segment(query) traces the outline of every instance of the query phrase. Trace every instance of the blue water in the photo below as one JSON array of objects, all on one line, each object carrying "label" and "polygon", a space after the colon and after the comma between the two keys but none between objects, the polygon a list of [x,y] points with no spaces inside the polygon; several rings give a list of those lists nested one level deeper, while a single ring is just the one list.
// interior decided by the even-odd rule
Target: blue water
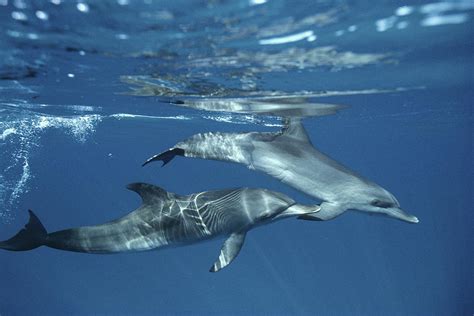
[{"label": "blue water", "polygon": [[417,225],[352,211],[328,222],[282,221],[250,231],[239,257],[226,269],[214,274],[207,271],[220,251],[223,238],[186,247],[139,253],[111,255],[87,255],[42,248],[27,252],[0,252],[0,315],[135,315],[178,314],[425,315],[470,315],[474,312],[473,207],[473,178],[474,4],[468,0],[427,3],[423,1],[285,1],[281,0],[199,1],[68,1],[0,0],[0,241],[13,235],[27,222],[27,209],[34,209],[49,231],[102,223],[132,211],[141,201],[124,187],[130,182],[148,182],[181,194],[234,187],[261,187],[284,193],[301,203],[312,204],[316,201],[269,176],[235,164],[179,157],[162,169],[158,164],[141,167],[143,160],[194,134],[209,131],[278,131],[281,121],[275,117],[198,110],[172,105],[178,100],[249,98],[271,96],[307,97],[309,101],[349,106],[335,115],[308,118],[303,121],[316,148],[394,193],[404,210],[421,219]]}]

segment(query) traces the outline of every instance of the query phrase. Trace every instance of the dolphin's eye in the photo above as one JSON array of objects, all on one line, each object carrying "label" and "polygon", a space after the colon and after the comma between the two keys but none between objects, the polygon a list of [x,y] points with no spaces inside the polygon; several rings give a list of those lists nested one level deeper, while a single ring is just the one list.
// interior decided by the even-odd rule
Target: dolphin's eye
[{"label": "dolphin's eye", "polygon": [[385,201],[377,200],[379,199],[375,199],[370,203],[373,207],[374,206],[382,208],[388,208],[393,207],[393,203]]}]

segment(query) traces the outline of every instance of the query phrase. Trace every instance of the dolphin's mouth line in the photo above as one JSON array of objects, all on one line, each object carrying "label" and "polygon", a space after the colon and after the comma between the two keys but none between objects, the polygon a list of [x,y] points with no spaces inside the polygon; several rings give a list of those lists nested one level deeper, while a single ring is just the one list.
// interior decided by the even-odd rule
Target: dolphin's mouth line
[{"label": "dolphin's mouth line", "polygon": [[358,212],[370,215],[370,216],[374,216],[388,218],[394,218],[404,222],[410,223],[414,224],[419,223],[419,219],[416,216],[409,214],[406,213],[400,209],[396,211],[388,212],[370,212],[353,208],[350,208],[349,210]]},{"label": "dolphin's mouth line", "polygon": [[406,222],[413,223],[417,223],[420,221],[419,220],[416,216],[409,214],[405,212],[401,209],[397,208],[396,208],[389,209],[389,212],[387,212],[387,215],[403,221]]}]

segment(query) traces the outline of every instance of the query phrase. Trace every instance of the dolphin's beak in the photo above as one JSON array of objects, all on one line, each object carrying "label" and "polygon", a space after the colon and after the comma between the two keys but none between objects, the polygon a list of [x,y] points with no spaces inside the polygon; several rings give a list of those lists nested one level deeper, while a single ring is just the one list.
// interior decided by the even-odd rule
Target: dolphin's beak
[{"label": "dolphin's beak", "polygon": [[388,210],[387,214],[390,216],[406,222],[413,223],[418,223],[419,221],[417,217],[413,215],[409,214],[405,212],[399,208],[392,208]]}]

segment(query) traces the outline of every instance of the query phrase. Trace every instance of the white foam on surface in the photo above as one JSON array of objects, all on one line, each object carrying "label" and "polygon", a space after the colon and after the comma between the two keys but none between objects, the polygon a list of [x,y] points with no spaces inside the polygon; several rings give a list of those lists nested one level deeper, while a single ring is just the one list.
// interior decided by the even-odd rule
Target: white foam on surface
[{"label": "white foam on surface", "polygon": [[409,15],[413,13],[414,9],[412,6],[404,6],[397,8],[397,10],[395,12],[396,15],[399,16],[405,16]]},{"label": "white foam on surface", "polygon": [[135,114],[123,113],[116,113],[118,114],[113,114],[108,117],[119,119],[155,119],[159,120],[163,119],[168,120],[190,120],[193,118],[181,115],[175,116],[152,116]]},{"label": "white foam on surface", "polygon": [[[76,104],[65,105],[38,103],[32,103],[24,99],[15,99],[4,101],[0,99],[0,107],[8,108],[25,109],[32,110],[36,112],[43,112],[46,110],[59,110],[64,113],[71,112],[76,115],[83,113],[98,112],[102,112],[102,107],[98,106],[92,106]],[[2,89],[0,86],[0,90]]]},{"label": "white foam on surface", "polygon": [[458,1],[447,1],[430,3],[420,6],[420,12],[424,14],[437,15],[449,11],[459,11],[470,10],[474,9],[474,1],[470,0],[462,0]]},{"label": "white foam on surface", "polygon": [[273,45],[282,44],[300,41],[308,38],[312,39],[312,38],[316,39],[314,32],[310,30],[311,31],[306,31],[299,33],[281,37],[277,37],[259,40],[259,44],[262,45]]},{"label": "white foam on surface", "polygon": [[85,13],[88,13],[90,9],[89,8],[88,4],[86,3],[77,3],[76,7],[78,11]]},{"label": "white foam on surface", "polygon": [[255,5],[259,5],[263,4],[267,2],[267,0],[249,0],[249,5],[253,6]]},{"label": "white foam on surface", "polygon": [[8,128],[4,130],[0,136],[0,141],[5,141],[8,136],[16,133],[16,129],[14,128]]},{"label": "white foam on surface", "polygon": [[453,24],[461,24],[466,22],[469,18],[470,17],[466,14],[462,13],[462,14],[440,15],[436,15],[430,16],[422,20],[420,24],[425,27],[444,25]]},{"label": "white foam on surface", "polygon": [[36,125],[40,130],[50,128],[54,128],[65,129],[66,133],[72,135],[77,141],[81,142],[85,142],[88,135],[92,134],[95,130],[96,125],[103,119],[100,115],[82,115],[84,116],[70,117],[56,117],[40,116],[36,123]]},{"label": "white foam on surface", "polygon": [[376,29],[379,32],[384,32],[390,29],[394,26],[397,21],[398,18],[395,16],[391,16],[389,17],[377,20],[375,23]]},{"label": "white foam on surface", "polygon": [[268,122],[265,118],[251,115],[244,115],[226,114],[197,116],[196,117],[179,115],[177,116],[153,116],[133,114],[123,113],[118,113],[107,116],[119,120],[126,119],[149,120],[192,120],[196,118],[202,118],[202,119],[233,124],[257,124],[269,127],[276,127],[283,126],[280,124],[276,124]]},{"label": "white foam on surface", "polygon": [[265,126],[269,127],[282,126],[281,124],[277,124],[269,122],[264,118],[251,115],[245,115],[225,114],[220,115],[207,115],[203,116],[204,119],[219,122],[234,124],[256,124]]}]

